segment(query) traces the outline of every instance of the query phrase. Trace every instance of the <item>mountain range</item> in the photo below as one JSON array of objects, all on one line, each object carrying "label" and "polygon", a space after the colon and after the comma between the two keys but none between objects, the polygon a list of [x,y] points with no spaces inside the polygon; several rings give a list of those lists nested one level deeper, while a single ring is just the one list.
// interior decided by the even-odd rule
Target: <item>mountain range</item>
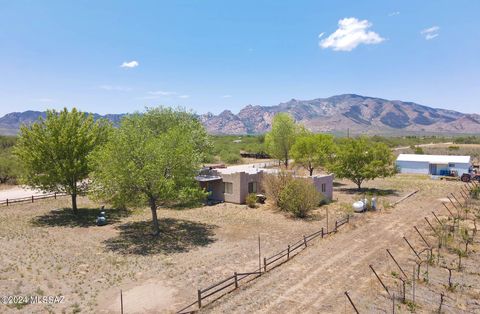
[{"label": "mountain range", "polygon": [[[319,98],[311,100],[302,100],[292,99],[274,106],[257,106],[248,105],[235,114],[229,110],[225,110],[217,115],[210,113],[198,115],[199,120],[204,124],[208,132],[212,134],[257,134],[267,132],[270,128],[272,119],[275,114],[281,112],[287,112],[298,122],[314,132],[344,133],[348,131],[352,134],[412,134],[422,133],[475,134],[480,133],[480,114],[467,114],[452,110],[433,108],[415,103],[349,94],[345,94],[324,98]],[[45,112],[32,111],[10,113],[0,118],[0,134],[17,134],[21,124],[28,124],[32,123],[41,116],[45,117]],[[103,115],[94,114],[95,118],[106,118],[117,124],[124,114],[113,114]]]}]

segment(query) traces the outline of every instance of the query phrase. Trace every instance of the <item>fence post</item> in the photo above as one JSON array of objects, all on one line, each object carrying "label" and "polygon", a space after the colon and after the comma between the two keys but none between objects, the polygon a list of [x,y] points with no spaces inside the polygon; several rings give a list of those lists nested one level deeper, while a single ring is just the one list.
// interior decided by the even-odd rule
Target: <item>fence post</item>
[{"label": "fence post", "polygon": [[234,272],[235,287],[236,288],[238,288],[238,281],[237,272]]},{"label": "fence post", "polygon": [[57,193],[55,191],[54,195],[54,199],[57,199]]},{"label": "fence post", "polygon": [[336,219],[335,224],[335,229],[334,231],[336,234],[337,230],[337,226],[338,222]]},{"label": "fence post", "polygon": [[393,260],[400,270],[405,277],[405,278],[409,278],[408,277],[399,264],[393,256],[389,250],[390,249],[386,249],[386,250],[389,255]]},{"label": "fence post", "polygon": [[202,290],[198,289],[198,307],[201,308],[202,306],[202,304],[201,299],[202,301],[201,295],[201,291]]},{"label": "fence post", "polygon": [[415,254],[418,259],[421,260],[420,256],[418,254],[411,244],[410,243],[405,236],[403,238],[407,243],[410,248]]},{"label": "fence post", "polygon": [[344,292],[350,303],[357,314],[359,314],[359,312],[351,299],[347,291]]},{"label": "fence post", "polygon": [[324,229],[322,226],[321,233],[321,237],[324,238]]},{"label": "fence post", "polygon": [[290,256],[290,245],[288,245],[287,250],[287,260],[289,260]]},{"label": "fence post", "polygon": [[33,204],[34,202],[34,198],[33,194],[31,198],[32,202]]},{"label": "fence post", "polygon": [[304,244],[306,248],[307,246],[307,240],[305,235],[303,236],[304,240]]},{"label": "fence post", "polygon": [[393,293],[392,300],[392,313],[395,314],[395,293]]},{"label": "fence post", "polygon": [[390,293],[388,289],[381,279],[378,275],[374,269],[372,265],[369,265],[370,269],[372,270],[376,277],[383,287],[390,297]]},{"label": "fence post", "polygon": [[267,270],[267,266],[266,257],[264,257],[264,272],[268,271]]},{"label": "fence post", "polygon": [[427,246],[429,248],[431,248],[430,244],[429,244],[420,232],[416,226],[414,226],[414,228],[420,236],[421,238]]},{"label": "fence post", "polygon": [[121,314],[122,314],[124,313],[123,308],[123,295],[122,290],[120,290],[120,294],[121,308]]}]

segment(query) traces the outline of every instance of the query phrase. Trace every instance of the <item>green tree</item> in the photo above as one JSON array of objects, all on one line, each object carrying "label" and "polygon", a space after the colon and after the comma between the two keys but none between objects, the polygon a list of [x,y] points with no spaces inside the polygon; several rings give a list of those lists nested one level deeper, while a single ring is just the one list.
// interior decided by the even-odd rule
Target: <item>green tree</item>
[{"label": "green tree", "polygon": [[71,196],[73,212],[77,213],[77,195],[82,195],[88,190],[88,183],[87,179],[91,169],[88,162],[88,157],[95,148],[105,142],[110,125],[102,120],[95,122],[93,116],[79,111],[74,108],[69,112],[66,108],[62,111],[48,110],[45,120],[41,118],[30,126],[22,126],[14,152],[18,158],[22,172],[21,181],[29,186],[50,192],[66,193]]},{"label": "green tree", "polygon": [[364,181],[371,180],[380,177],[386,177],[394,175],[396,170],[393,164],[393,155],[388,146],[382,143],[375,143],[363,137],[353,139],[346,139],[342,140],[335,155],[335,161],[330,166],[330,170],[332,170],[338,178],[347,178],[356,184],[359,190]]},{"label": "green tree", "polygon": [[203,126],[191,113],[181,110],[162,108],[148,109],[145,114],[136,114],[125,117],[121,122],[120,126],[112,135],[107,144],[101,147],[91,157],[95,169],[91,176],[98,197],[109,201],[115,204],[150,207],[152,215],[154,234],[158,235],[160,231],[157,215],[157,209],[162,206],[168,206],[176,203],[197,200],[206,196],[195,180],[195,175],[210,147],[208,136]]},{"label": "green tree", "polygon": [[18,163],[14,156],[10,155],[12,154],[8,152],[2,152],[4,153],[0,153],[0,183],[5,183],[15,181],[18,175],[19,171]]},{"label": "green tree", "polygon": [[332,159],[334,151],[335,145],[333,140],[333,136],[325,134],[314,134],[310,132],[306,132],[297,138],[291,149],[291,155],[297,165],[301,165],[309,171],[311,177],[315,168],[321,167],[325,167]]},{"label": "green tree", "polygon": [[268,153],[273,157],[277,159],[282,161],[287,168],[289,160],[291,147],[292,147],[298,134],[299,134],[300,129],[291,116],[286,113],[277,113],[273,118],[271,131],[265,135],[265,143]]}]

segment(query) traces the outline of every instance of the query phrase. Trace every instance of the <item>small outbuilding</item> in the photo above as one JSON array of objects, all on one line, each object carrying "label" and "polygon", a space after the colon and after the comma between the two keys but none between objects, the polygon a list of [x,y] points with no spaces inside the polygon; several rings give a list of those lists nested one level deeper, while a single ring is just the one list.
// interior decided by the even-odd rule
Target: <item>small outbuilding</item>
[{"label": "small outbuilding", "polygon": [[470,173],[472,166],[470,156],[442,155],[405,154],[400,154],[396,161],[397,168],[400,173],[419,174],[425,174],[445,176],[460,176],[465,173]]}]

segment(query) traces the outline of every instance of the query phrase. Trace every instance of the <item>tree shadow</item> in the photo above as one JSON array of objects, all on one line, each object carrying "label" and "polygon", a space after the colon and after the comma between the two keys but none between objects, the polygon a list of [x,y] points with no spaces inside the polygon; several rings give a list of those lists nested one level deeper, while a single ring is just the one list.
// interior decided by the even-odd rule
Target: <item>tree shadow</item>
[{"label": "tree shadow", "polygon": [[53,210],[43,215],[35,217],[31,221],[33,225],[41,227],[54,227],[58,226],[63,227],[89,227],[96,226],[96,220],[101,210],[106,212],[107,224],[111,224],[119,222],[121,219],[130,215],[132,211],[124,209],[109,209],[89,208],[79,208],[77,214],[74,214],[71,208],[62,208]]},{"label": "tree shadow", "polygon": [[368,188],[363,188],[359,190],[360,189],[354,188],[341,188],[337,190],[349,194],[357,194],[359,195],[364,194],[382,196],[391,196],[391,195],[395,196],[399,196],[399,194],[397,190],[393,189],[388,189]]},{"label": "tree shadow", "polygon": [[333,182],[333,187],[346,186],[347,184],[336,181]]},{"label": "tree shadow", "polygon": [[206,246],[216,241],[213,237],[214,233],[213,231],[217,226],[185,220],[169,218],[159,220],[160,230],[160,234],[156,236],[152,234],[152,221],[144,221],[130,222],[116,227],[120,232],[119,236],[104,241],[107,249],[117,253],[124,254],[146,255],[163,253],[168,254],[186,252],[195,247]]}]

